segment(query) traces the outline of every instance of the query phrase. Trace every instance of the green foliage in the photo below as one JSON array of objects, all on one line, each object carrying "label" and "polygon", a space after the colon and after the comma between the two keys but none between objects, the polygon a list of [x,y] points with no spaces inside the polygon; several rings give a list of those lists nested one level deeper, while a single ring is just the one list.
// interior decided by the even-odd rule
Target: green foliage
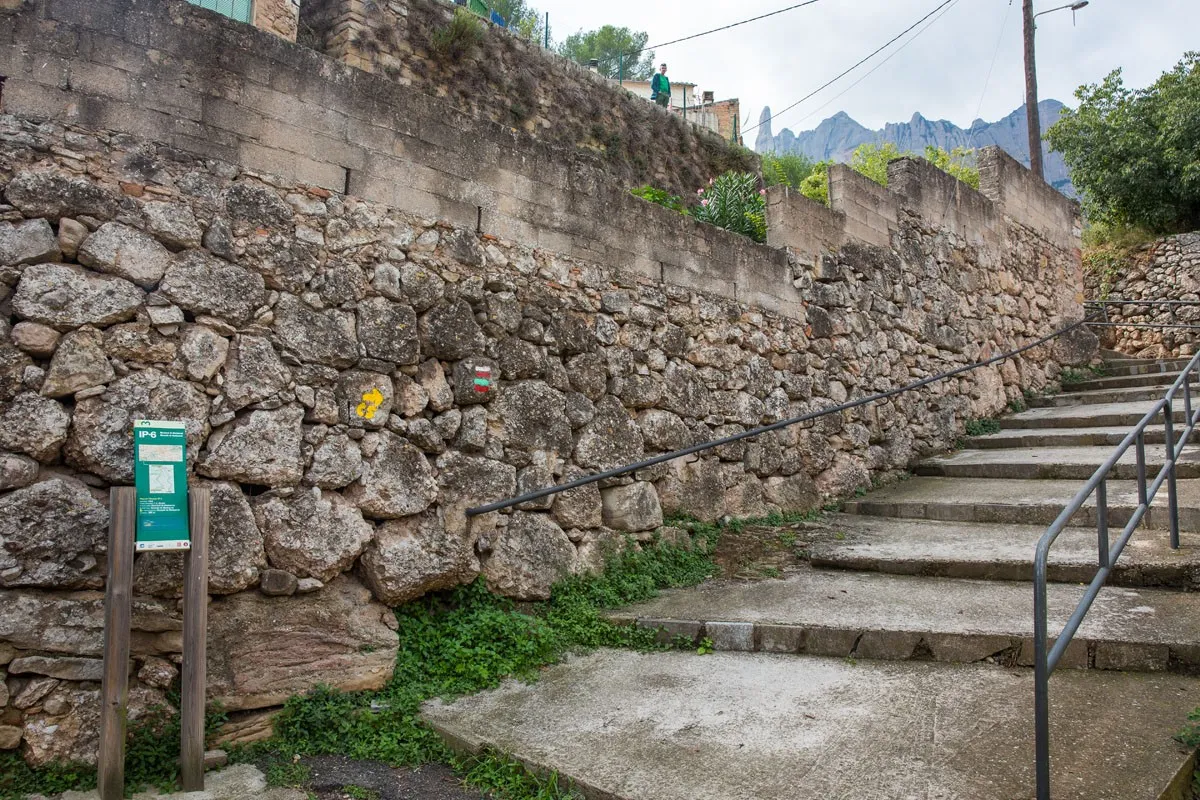
[{"label": "green foliage", "polygon": [[379,800],[379,794],[376,790],[351,784],[343,787],[342,790],[345,794],[354,800]]},{"label": "green foliage", "polygon": [[[180,717],[178,711],[179,699],[178,692],[174,690],[167,694],[169,706],[151,709],[129,726],[126,745],[125,780],[128,791],[138,791],[146,787],[155,787],[164,791],[173,791],[179,775]],[[28,794],[54,795],[69,790],[89,790],[96,786],[96,767],[82,764],[54,764],[31,769],[16,752],[2,752],[0,756],[0,800],[12,800]],[[225,716],[219,709],[208,709],[205,722],[206,734],[213,734],[225,720]]]},{"label": "green foliage", "polygon": [[515,760],[494,752],[487,752],[480,756],[453,759],[452,765],[462,775],[466,784],[491,793],[497,797],[524,800],[579,800],[580,794],[570,787],[561,787],[558,774],[554,772],[544,776],[533,774],[520,763]]},{"label": "green foliage", "polygon": [[965,424],[965,431],[968,436],[975,437],[994,434],[1000,432],[1001,428],[1000,423],[993,419],[976,419],[974,420],[968,420]]},{"label": "green foliage", "polygon": [[1200,709],[1196,709],[1187,715],[1188,722],[1183,729],[1174,736],[1174,739],[1188,748],[1200,748]]},{"label": "green foliage", "polygon": [[1046,133],[1051,147],[1062,153],[1071,170],[1073,183],[1082,191],[1089,219],[1111,224],[1140,226],[1161,234],[1200,229],[1200,52],[1188,52],[1176,66],[1147,89],[1133,90],[1125,87],[1120,69],[1109,74],[1102,82],[1077,89],[1078,109],[1064,111],[1058,123]]},{"label": "green foliage", "polygon": [[773,153],[762,154],[761,161],[762,172],[764,183],[768,186],[784,185],[799,191],[804,181],[812,175],[817,163],[803,155],[793,154],[777,155]]},{"label": "green foliage", "polygon": [[460,60],[482,41],[485,31],[483,25],[475,15],[463,8],[456,8],[451,21],[445,26],[434,31],[432,35],[431,44],[434,54],[446,61],[455,61]]},{"label": "green foliage", "polygon": [[554,586],[550,601],[521,606],[488,593],[482,580],[442,595],[429,596],[397,609],[399,649],[394,676],[388,686],[378,692],[342,693],[324,686],[289,700],[275,724],[275,739],[248,749],[241,757],[270,757],[285,765],[296,755],[342,754],[351,758],[378,760],[396,766],[413,766],[432,761],[451,763],[481,788],[512,798],[563,798],[553,779],[531,776],[514,763],[498,757],[456,761],[433,732],[422,725],[417,715],[421,703],[433,697],[453,697],[496,687],[505,677],[535,678],[537,670],[574,648],[604,646],[656,649],[657,631],[609,623],[601,614],[606,609],[649,598],[662,588],[698,584],[716,570],[708,554],[719,532],[714,527],[692,525],[697,546],[692,550],[658,544],[629,547],[609,557],[607,570],[600,576],[573,576]]},{"label": "green foliage", "polygon": [[827,160],[816,164],[809,176],[802,181],[799,187],[799,191],[803,196],[827,206],[830,204],[829,195],[829,169],[835,162]]},{"label": "green foliage", "polygon": [[699,655],[707,655],[713,653],[714,647],[712,639],[708,637],[703,637],[695,651]]},{"label": "green foliage", "polygon": [[648,80],[655,71],[654,51],[643,51],[649,38],[647,33],[634,31],[630,28],[606,25],[596,30],[571,34],[558,48],[559,54],[586,67],[590,59],[599,59],[599,74],[614,80],[620,76],[623,55],[623,75],[625,80]]},{"label": "green foliage", "polygon": [[713,180],[710,185],[699,190],[701,198],[700,204],[691,211],[696,219],[748,237],[757,242],[765,242],[767,229],[765,211],[765,198],[759,188],[757,176],[751,173],[728,172]]},{"label": "green foliage", "polygon": [[1028,408],[1027,404],[1024,398],[1015,398],[1017,399],[1010,400],[1007,405],[1008,410],[1013,413],[1021,413],[1027,410]]},{"label": "green foliage", "polygon": [[527,4],[526,0],[487,0],[491,10],[499,14],[508,24],[509,29],[523,39],[537,43],[544,41],[544,15]]},{"label": "green foliage", "polygon": [[683,214],[687,214],[688,210],[679,196],[670,194],[664,190],[658,189],[648,184],[631,190],[632,194],[640,198],[660,205]]},{"label": "green foliage", "polygon": [[978,190],[980,185],[980,177],[978,169],[974,164],[975,158],[975,151],[964,147],[957,147],[952,151],[948,152],[942,148],[931,145],[926,145],[924,158],[938,168],[959,180]]},{"label": "green foliage", "polygon": [[888,183],[887,169],[889,162],[905,156],[894,143],[888,142],[881,145],[865,143],[856,148],[851,155],[850,165],[852,169],[882,186],[886,187]]},{"label": "green foliage", "polygon": [[311,772],[308,766],[299,760],[299,756],[288,758],[275,754],[270,754],[264,759],[260,759],[268,785],[280,787],[299,788],[304,786],[311,779]]},{"label": "green foliage", "polygon": [[1093,374],[1090,370],[1067,367],[1062,370],[1059,375],[1059,381],[1063,386],[1081,383],[1092,378]]}]

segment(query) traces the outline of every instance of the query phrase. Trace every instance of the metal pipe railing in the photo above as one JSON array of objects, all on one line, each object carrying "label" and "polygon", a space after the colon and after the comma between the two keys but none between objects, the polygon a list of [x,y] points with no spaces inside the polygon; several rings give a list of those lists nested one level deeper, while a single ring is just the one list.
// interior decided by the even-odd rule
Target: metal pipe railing
[{"label": "metal pipe railing", "polygon": [[618,477],[665,462],[813,420],[827,415],[849,410],[898,395],[1008,359],[1044,344],[1075,329],[1090,323],[1090,318],[1085,318],[1055,331],[1017,349],[977,362],[931,376],[907,385],[756,428],[720,439],[694,445],[645,460],[590,475],[562,484],[526,493],[519,496],[468,509],[465,514],[470,517],[501,510],[611,478]]},{"label": "metal pipe railing", "polygon": [[[1157,401],[1052,523],[1037,545],[1034,564],[1035,767],[1038,800],[1050,800],[1049,707],[1049,679],[1107,580],[1126,545],[1147,514],[1151,504],[1163,484],[1167,485],[1170,545],[1177,550],[1180,545],[1176,466],[1200,418],[1200,411],[1193,412],[1190,391],[1192,373],[1200,368],[1200,353],[1191,360],[1161,400]],[[1062,531],[1094,492],[1097,506],[1098,568],[1084,595],[1058,635],[1052,648],[1048,644],[1048,562],[1050,549]],[[1109,547],[1109,510],[1107,506],[1107,480],[1112,469],[1124,458],[1131,447],[1135,448],[1137,464],[1138,504],[1115,544]],[[1152,482],[1148,483],[1145,432],[1159,414],[1163,415],[1165,432],[1164,463]],[[1175,435],[1175,397],[1182,387],[1184,395],[1184,427],[1177,440]]]}]

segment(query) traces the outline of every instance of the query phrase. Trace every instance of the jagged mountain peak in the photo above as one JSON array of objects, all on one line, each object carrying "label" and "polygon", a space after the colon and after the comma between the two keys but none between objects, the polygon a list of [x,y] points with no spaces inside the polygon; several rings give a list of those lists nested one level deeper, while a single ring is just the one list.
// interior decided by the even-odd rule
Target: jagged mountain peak
[{"label": "jagged mountain peak", "polygon": [[[977,148],[990,145],[998,146],[1023,163],[1029,165],[1026,113],[1023,106],[995,123],[976,118],[966,130],[947,120],[929,120],[918,111],[914,113],[908,122],[888,123],[880,130],[871,130],[860,124],[842,110],[818,124],[814,129],[797,133],[785,128],[777,136],[771,133],[769,108],[764,110],[756,144],[757,152],[798,153],[818,161],[824,160],[847,161],[855,148],[864,143],[882,144],[891,141],[902,150],[922,153],[929,144],[949,151],[957,147]],[[1071,196],[1075,194],[1065,163],[1060,154],[1044,152],[1045,175],[1047,182]],[[1043,131],[1056,123],[1066,105],[1053,98],[1039,102],[1039,112]]]}]

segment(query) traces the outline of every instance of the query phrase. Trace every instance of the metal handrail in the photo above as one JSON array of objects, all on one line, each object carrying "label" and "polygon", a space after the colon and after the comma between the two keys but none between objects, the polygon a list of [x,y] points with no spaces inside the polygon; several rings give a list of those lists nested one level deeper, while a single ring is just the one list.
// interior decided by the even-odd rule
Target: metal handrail
[{"label": "metal handrail", "polygon": [[1002,361],[1042,345],[1077,328],[1092,323],[1092,318],[1086,317],[1021,347],[996,356],[922,379],[904,386],[812,412],[715,440],[694,445],[634,463],[590,475],[562,484],[526,493],[516,497],[468,509],[465,514],[470,517],[505,509],[611,478],[618,477],[665,462],[753,437],[832,414],[856,408],[910,391],[986,366]]},{"label": "metal handrail", "polygon": [[[1174,550],[1180,547],[1176,473],[1176,464],[1200,418],[1200,409],[1194,410],[1191,393],[1192,373],[1200,367],[1200,353],[1191,360],[1168,391],[1130,432],[1049,527],[1038,543],[1034,565],[1035,733],[1035,764],[1038,800],[1050,800],[1049,709],[1049,677],[1058,664],[1131,537],[1144,518],[1159,489],[1166,483],[1168,492],[1170,544]],[[1074,515],[1094,493],[1097,499],[1098,569],[1086,592],[1055,641],[1053,648],[1048,648],[1047,618],[1048,562],[1050,548]],[[1114,545],[1110,547],[1107,499],[1107,479],[1112,469],[1125,455],[1131,446],[1136,448],[1139,504]],[[1164,421],[1166,462],[1153,481],[1148,484],[1144,433],[1161,412]],[[1182,389],[1185,427],[1176,441],[1174,430],[1174,405],[1177,393]]]}]

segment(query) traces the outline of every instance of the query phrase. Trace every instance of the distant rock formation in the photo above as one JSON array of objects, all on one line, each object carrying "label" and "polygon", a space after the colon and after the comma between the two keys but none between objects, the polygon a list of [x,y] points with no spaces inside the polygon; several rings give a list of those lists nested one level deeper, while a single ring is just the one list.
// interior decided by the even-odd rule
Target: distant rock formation
[{"label": "distant rock formation", "polygon": [[[797,153],[818,160],[848,161],[854,149],[864,143],[895,143],[901,150],[922,153],[928,144],[950,150],[959,146],[977,148],[990,145],[998,146],[1027,166],[1029,161],[1026,113],[1023,105],[1000,121],[989,123],[977,118],[967,130],[945,120],[929,120],[916,112],[908,123],[889,123],[881,130],[873,131],[861,125],[844,112],[840,112],[820,123],[815,129],[797,134],[785,128],[776,137],[772,132],[770,108],[763,108],[755,148],[758,152]],[[1052,186],[1071,196],[1076,195],[1066,164],[1060,154],[1044,151],[1045,178]],[[1065,106],[1056,99],[1039,102],[1040,119],[1044,131],[1057,122]]]}]

